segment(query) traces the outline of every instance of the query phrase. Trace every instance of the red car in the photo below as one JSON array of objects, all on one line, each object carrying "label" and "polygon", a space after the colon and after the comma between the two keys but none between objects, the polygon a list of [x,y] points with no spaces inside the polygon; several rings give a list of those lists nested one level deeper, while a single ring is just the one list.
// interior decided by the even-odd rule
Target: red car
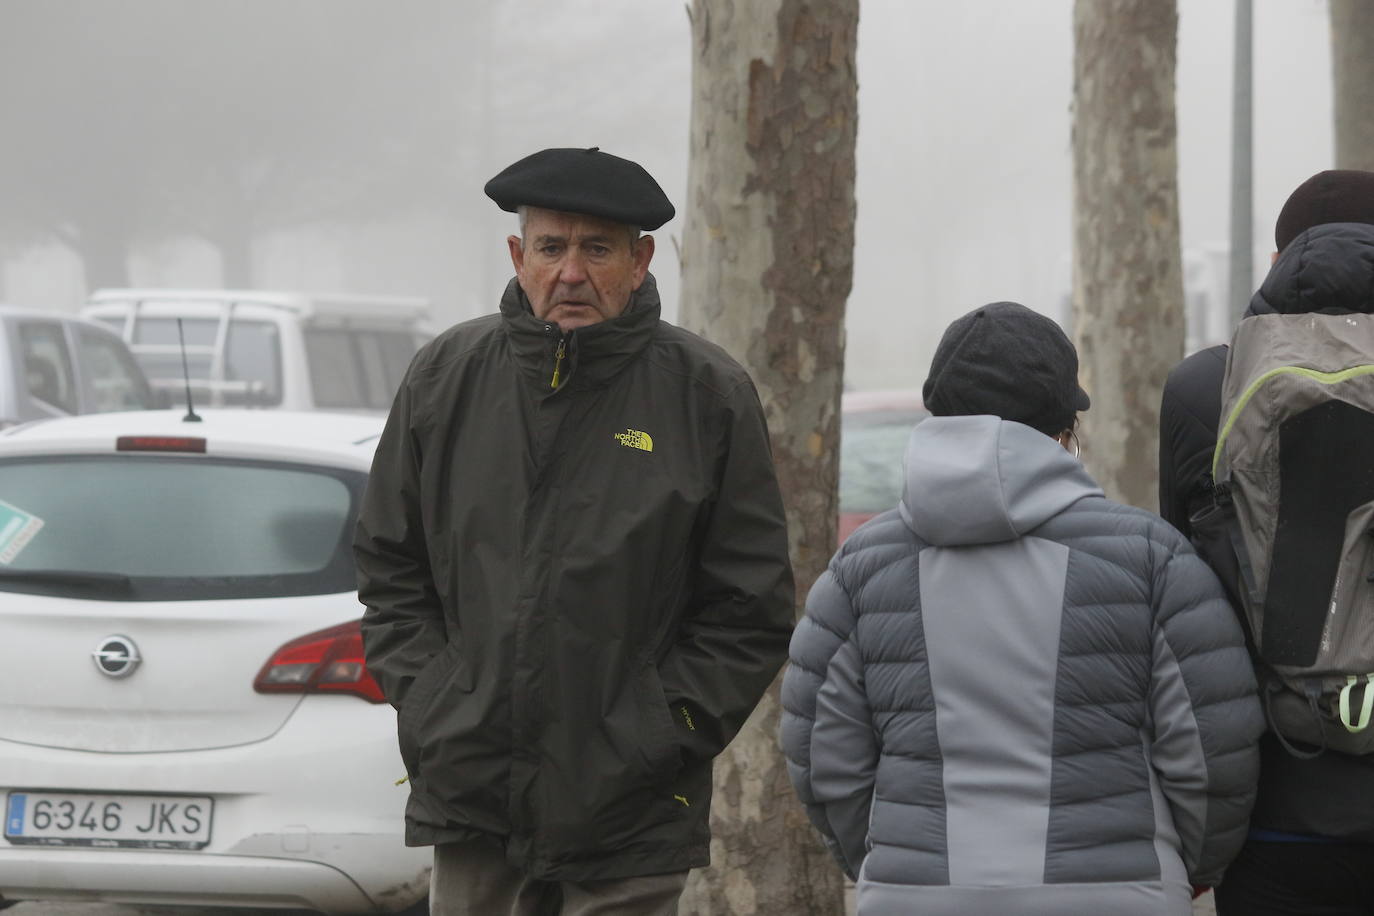
[{"label": "red car", "polygon": [[838,541],[842,543],[855,528],[875,515],[896,506],[902,494],[904,452],[912,428],[930,414],[923,406],[919,390],[880,390],[844,393],[842,399],[841,456],[840,464]]}]

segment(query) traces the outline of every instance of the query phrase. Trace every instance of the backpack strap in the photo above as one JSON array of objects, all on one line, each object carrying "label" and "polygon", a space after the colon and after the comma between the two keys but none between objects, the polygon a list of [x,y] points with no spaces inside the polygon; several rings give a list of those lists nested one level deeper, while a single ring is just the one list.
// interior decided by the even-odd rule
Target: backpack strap
[{"label": "backpack strap", "polygon": [[[1306,760],[1314,759],[1324,754],[1328,749],[1324,730],[1318,730],[1322,737],[1322,744],[1313,751],[1302,751],[1293,745],[1276,725],[1272,709],[1272,698],[1274,694],[1285,689],[1280,681],[1272,677],[1263,682],[1264,706],[1265,715],[1269,726],[1269,730],[1288,754],[1294,758]],[[1317,693],[1310,689],[1305,693],[1312,716],[1320,722],[1321,715],[1317,703],[1318,689]]]},{"label": "backpack strap", "polygon": [[1365,688],[1363,692],[1363,700],[1358,723],[1352,723],[1350,712],[1350,695],[1359,680],[1355,675],[1348,675],[1346,686],[1341,689],[1339,696],[1339,710],[1342,723],[1348,732],[1353,734],[1362,731],[1369,725],[1374,708],[1374,674],[1367,674]]}]

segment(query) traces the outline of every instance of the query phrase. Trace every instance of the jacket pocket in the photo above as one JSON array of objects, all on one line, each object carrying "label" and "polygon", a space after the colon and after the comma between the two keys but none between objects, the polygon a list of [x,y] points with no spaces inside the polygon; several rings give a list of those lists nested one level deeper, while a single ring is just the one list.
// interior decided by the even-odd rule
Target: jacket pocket
[{"label": "jacket pocket", "polygon": [[425,737],[419,733],[418,725],[438,697],[448,692],[450,688],[466,693],[473,689],[471,672],[458,649],[457,643],[449,642],[442,651],[428,662],[413,682],[400,708],[397,724],[400,752],[408,774],[413,780],[417,775],[420,750]]},{"label": "jacket pocket", "polygon": [[677,730],[657,670],[651,662],[641,664],[635,684],[635,698],[639,711],[638,718],[641,724],[639,745],[646,774],[658,781],[676,776],[682,765],[680,744],[677,739]]}]

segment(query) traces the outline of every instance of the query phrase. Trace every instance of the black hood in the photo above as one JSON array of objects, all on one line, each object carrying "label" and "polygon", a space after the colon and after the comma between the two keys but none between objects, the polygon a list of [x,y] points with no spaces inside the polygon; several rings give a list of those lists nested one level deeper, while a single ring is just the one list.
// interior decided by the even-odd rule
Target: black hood
[{"label": "black hood", "polygon": [[1351,312],[1374,313],[1374,226],[1360,223],[1332,223],[1316,226],[1300,234],[1285,248],[1252,298],[1246,315],[1278,313],[1293,314],[1331,310]]}]

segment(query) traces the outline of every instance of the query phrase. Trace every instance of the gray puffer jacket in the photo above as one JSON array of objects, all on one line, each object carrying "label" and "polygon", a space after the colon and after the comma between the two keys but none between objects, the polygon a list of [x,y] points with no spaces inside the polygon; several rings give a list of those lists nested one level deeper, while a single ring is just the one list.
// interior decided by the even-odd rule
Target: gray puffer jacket
[{"label": "gray puffer jacket", "polygon": [[1152,513],[1108,501],[1080,464],[1049,437],[1023,425],[984,416],[929,419],[915,427],[908,447],[904,500],[851,535],[809,594],[806,617],[794,634],[784,686],[782,736],[794,787],[843,868],[857,879],[860,914],[1188,914],[1190,884],[1214,885],[1243,841],[1257,777],[1256,742],[1264,726],[1241,631],[1216,579],[1177,532]]}]

